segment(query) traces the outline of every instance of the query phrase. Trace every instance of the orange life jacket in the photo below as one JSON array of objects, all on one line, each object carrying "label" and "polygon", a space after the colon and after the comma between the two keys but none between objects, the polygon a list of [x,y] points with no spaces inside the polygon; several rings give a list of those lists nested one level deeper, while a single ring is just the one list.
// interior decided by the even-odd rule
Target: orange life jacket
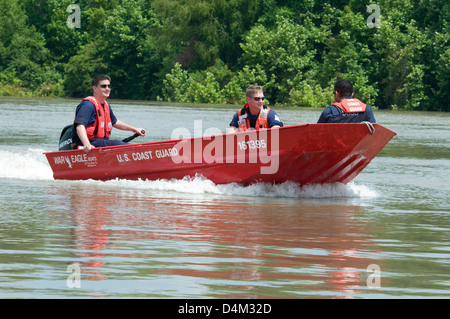
[{"label": "orange life jacket", "polygon": [[365,112],[366,108],[366,104],[365,104],[358,99],[354,98],[350,98],[352,99],[342,99],[338,102],[333,103],[332,105],[334,105],[338,107],[342,110],[347,113],[360,113]]},{"label": "orange life jacket", "polygon": [[[248,114],[250,114],[249,105],[247,102],[242,109],[238,111],[238,118],[239,130],[241,131],[245,131],[251,129],[250,121],[247,117]],[[261,110],[256,121],[255,125],[255,129],[258,130],[261,128],[268,128],[268,123],[267,119],[270,108],[266,106],[264,106]]]},{"label": "orange life jacket", "polygon": [[85,98],[84,97],[83,101],[87,100],[93,103],[96,113],[96,121],[93,123],[87,126],[86,130],[88,139],[90,140],[96,138],[109,138],[111,134],[112,128],[112,123],[110,113],[110,108],[106,100],[104,103],[104,108],[101,104],[94,96],[89,96]]}]

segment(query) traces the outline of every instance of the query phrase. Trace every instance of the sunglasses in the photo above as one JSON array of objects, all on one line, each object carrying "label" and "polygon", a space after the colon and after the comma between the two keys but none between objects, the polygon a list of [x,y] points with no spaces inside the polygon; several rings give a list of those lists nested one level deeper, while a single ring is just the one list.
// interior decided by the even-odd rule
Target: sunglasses
[{"label": "sunglasses", "polygon": [[103,84],[99,86],[102,88],[107,88],[105,87],[111,88],[111,85],[109,84]]},{"label": "sunglasses", "polygon": [[265,99],[265,97],[251,97],[256,101],[264,101]]}]

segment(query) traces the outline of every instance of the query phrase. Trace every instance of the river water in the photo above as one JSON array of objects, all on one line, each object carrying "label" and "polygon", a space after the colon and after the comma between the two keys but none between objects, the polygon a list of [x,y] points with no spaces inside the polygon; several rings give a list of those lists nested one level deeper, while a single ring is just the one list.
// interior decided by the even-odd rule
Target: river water
[{"label": "river water", "polygon": [[[347,185],[340,184],[299,186],[287,183],[280,185],[216,185],[200,178],[175,181],[136,181],[116,180],[107,182],[55,180],[42,152],[56,150],[61,129],[73,120],[77,100],[0,98],[0,298],[292,298],[450,298],[450,131],[448,127],[450,114],[376,111],[377,122],[395,131],[397,135],[356,179]],[[169,139],[174,128],[186,127],[194,134],[194,121],[201,119],[202,129],[217,128],[224,132],[237,106],[194,107],[112,100],[111,104],[118,119],[147,129],[147,136],[134,141],[139,142]],[[278,113],[286,125],[317,122],[320,110],[278,109]],[[131,133],[115,130],[112,138],[126,138]]]}]

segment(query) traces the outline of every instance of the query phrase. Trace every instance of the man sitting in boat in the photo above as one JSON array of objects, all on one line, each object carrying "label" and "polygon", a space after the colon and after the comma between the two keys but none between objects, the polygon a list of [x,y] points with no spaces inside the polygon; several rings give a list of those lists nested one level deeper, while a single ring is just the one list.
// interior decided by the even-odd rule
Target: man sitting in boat
[{"label": "man sitting in boat", "polygon": [[136,128],[125,123],[117,119],[106,100],[109,96],[111,91],[111,78],[107,75],[101,74],[96,76],[92,80],[93,96],[89,96],[83,99],[76,109],[72,139],[73,143],[71,147],[76,148],[79,146],[83,146],[85,152],[90,152],[94,147],[99,147],[129,144],[119,140],[109,140],[111,133],[113,127],[122,130],[131,131],[145,137],[145,130],[141,128]]},{"label": "man sitting in boat", "polygon": [[258,130],[262,128],[282,127],[283,125],[278,115],[275,111],[264,105],[265,98],[263,92],[263,88],[260,86],[252,85],[247,88],[246,95],[247,102],[242,109],[235,113],[230,124],[230,133],[234,132],[243,131],[254,129]]},{"label": "man sitting in boat", "polygon": [[371,107],[365,104],[358,99],[353,98],[353,86],[351,82],[347,80],[338,80],[334,86],[334,97],[335,103],[325,109],[319,117],[318,123],[359,123],[365,121],[376,123],[375,118]]}]

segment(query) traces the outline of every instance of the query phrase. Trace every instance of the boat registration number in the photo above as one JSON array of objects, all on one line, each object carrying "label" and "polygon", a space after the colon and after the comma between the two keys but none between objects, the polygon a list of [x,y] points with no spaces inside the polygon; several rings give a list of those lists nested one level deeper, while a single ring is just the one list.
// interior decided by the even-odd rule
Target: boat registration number
[{"label": "boat registration number", "polygon": [[248,140],[250,141],[245,141],[239,142],[237,143],[240,150],[253,149],[267,148],[267,145],[265,140]]}]

